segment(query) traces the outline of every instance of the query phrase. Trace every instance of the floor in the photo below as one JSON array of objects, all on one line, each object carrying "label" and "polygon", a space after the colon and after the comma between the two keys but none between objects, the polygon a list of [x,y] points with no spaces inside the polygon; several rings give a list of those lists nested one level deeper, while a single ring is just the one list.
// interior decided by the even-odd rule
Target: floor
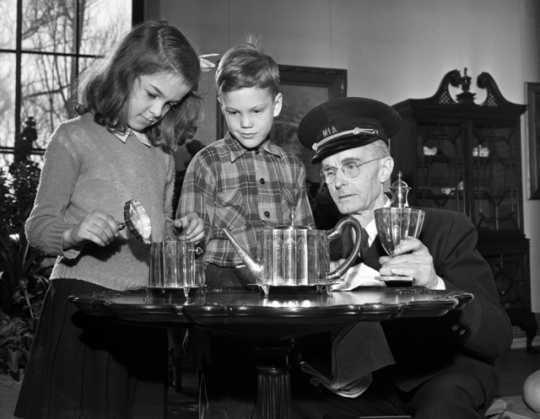
[{"label": "floor", "polygon": [[[508,416],[508,417],[537,419],[540,415],[535,415],[530,413],[522,406],[521,399],[522,385],[526,377],[534,371],[540,369],[540,346],[535,348],[539,350],[538,354],[529,354],[523,349],[515,349],[509,352],[498,361],[497,368],[499,375],[499,396],[516,396],[507,399],[518,416]],[[6,375],[0,375],[0,419],[13,419],[12,413],[16,400],[19,388],[19,384]],[[190,417],[196,418],[195,407],[191,400],[187,400],[178,396],[175,392],[171,391],[171,406],[170,419],[176,419]],[[189,414],[190,411],[193,415]]]},{"label": "floor", "polygon": [[[502,357],[497,363],[497,367],[499,379],[499,396],[507,396],[521,394],[523,382],[528,375],[536,370],[540,369],[540,351],[536,354],[529,354],[523,349],[514,349]],[[534,349],[540,350],[539,346]]]}]

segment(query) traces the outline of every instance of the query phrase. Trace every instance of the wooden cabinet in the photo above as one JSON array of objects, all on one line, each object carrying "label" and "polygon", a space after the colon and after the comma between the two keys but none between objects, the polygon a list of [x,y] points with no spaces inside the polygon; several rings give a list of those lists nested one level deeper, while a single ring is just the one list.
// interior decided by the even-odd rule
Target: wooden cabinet
[{"label": "wooden cabinet", "polygon": [[530,307],[529,244],[523,230],[520,118],[527,106],[511,103],[504,98],[490,74],[484,72],[477,77],[477,87],[484,90],[485,98],[479,105],[475,101],[475,94],[470,91],[471,78],[467,75],[466,68],[462,76],[458,70],[449,71],[443,78],[435,94],[431,97],[423,99],[409,99],[393,105],[403,118],[402,128],[390,145],[398,169],[402,171],[403,179],[413,187],[410,198],[413,205],[417,206],[445,208],[466,213],[477,227],[479,232],[479,250],[491,265],[502,302],[507,309],[513,323],[525,330],[529,347],[536,333],[537,326]]}]

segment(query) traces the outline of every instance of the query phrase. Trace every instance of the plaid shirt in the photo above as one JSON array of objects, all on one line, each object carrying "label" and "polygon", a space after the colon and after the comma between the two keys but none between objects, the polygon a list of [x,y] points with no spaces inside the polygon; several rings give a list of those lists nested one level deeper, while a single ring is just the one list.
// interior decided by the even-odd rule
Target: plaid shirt
[{"label": "plaid shirt", "polygon": [[[256,150],[246,150],[228,133],[224,138],[213,143],[201,150],[191,161],[187,169],[183,184],[177,216],[182,216],[190,212],[196,212],[204,221],[206,229],[206,248],[204,261],[221,266],[235,266],[243,263],[222,231],[225,226],[252,256],[256,256],[256,229],[260,227],[289,224],[291,219],[291,207],[297,202],[295,224],[314,226],[313,217],[305,189],[305,170],[302,163],[294,156],[288,154],[277,145],[267,142]],[[295,191],[300,191],[299,200]]]}]

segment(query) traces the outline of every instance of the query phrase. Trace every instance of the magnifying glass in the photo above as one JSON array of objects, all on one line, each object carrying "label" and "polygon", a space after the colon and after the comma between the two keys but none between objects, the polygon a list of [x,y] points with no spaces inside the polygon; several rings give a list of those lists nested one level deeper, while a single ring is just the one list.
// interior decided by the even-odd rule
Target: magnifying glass
[{"label": "magnifying glass", "polygon": [[147,212],[139,200],[134,199],[127,201],[124,205],[124,223],[120,224],[120,229],[127,227],[129,232],[136,238],[146,244],[151,244],[151,235],[152,231],[151,226],[151,220]]}]

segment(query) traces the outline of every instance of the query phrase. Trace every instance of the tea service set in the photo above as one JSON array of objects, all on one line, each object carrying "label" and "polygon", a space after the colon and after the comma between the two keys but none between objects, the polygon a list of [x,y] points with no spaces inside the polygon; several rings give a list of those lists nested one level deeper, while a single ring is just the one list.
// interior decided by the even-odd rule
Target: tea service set
[{"label": "tea service set", "polygon": [[[351,215],[341,219],[333,229],[326,231],[304,226],[296,226],[292,220],[289,225],[279,226],[267,226],[256,230],[257,244],[256,255],[251,255],[227,229],[223,227],[223,233],[228,238],[254,279],[254,284],[262,290],[266,296],[273,290],[287,291],[313,289],[319,292],[330,291],[333,285],[338,284],[345,271],[355,262],[360,248],[362,229],[359,222]],[[137,199],[125,202],[124,211],[125,226],[132,235],[150,247],[150,271],[148,288],[165,292],[169,290],[183,290],[187,300],[191,289],[203,289],[205,285],[202,260],[203,249],[179,236],[157,242],[152,241],[152,230],[150,218],[141,203]],[[418,237],[421,231],[425,213],[421,209],[409,207],[408,196],[410,188],[399,173],[398,178],[390,188],[392,198],[391,205],[374,210],[375,221],[380,242],[388,254],[392,255],[401,240],[407,237]],[[341,237],[345,231],[352,232],[354,244],[348,256],[335,268],[331,270],[330,257],[330,242]],[[391,277],[380,277],[389,287],[393,283],[403,286],[412,282],[412,278],[395,275]]]}]

